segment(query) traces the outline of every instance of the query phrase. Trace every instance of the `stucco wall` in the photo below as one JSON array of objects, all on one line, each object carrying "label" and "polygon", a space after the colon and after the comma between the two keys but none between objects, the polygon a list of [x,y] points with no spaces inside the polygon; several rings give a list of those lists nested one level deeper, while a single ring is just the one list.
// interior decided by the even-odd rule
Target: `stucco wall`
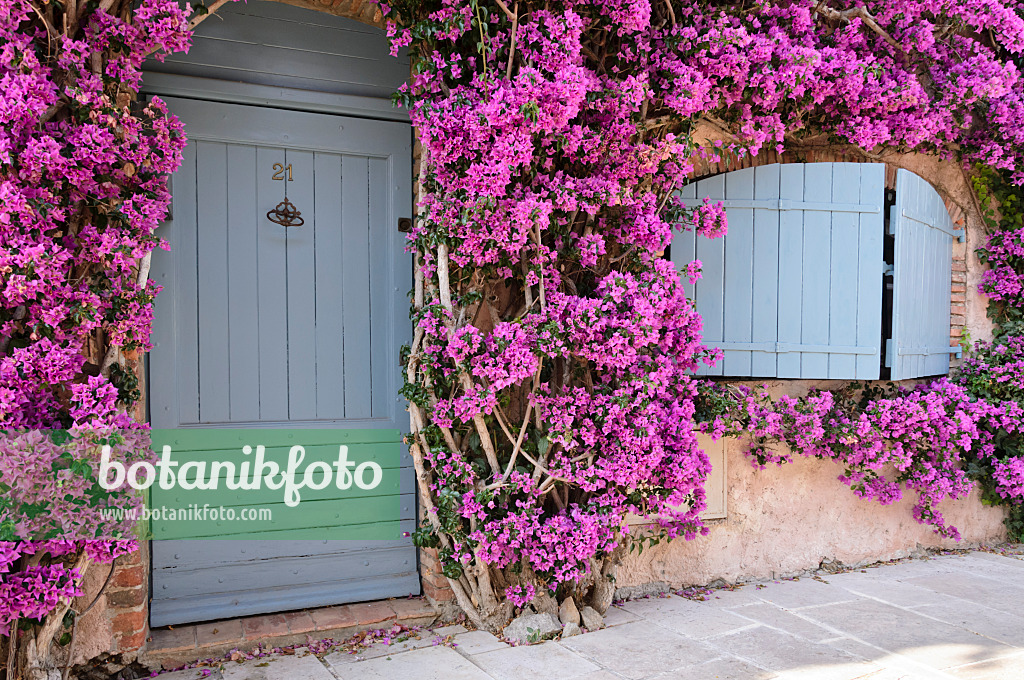
[{"label": "stucco wall", "polygon": [[[939,511],[964,535],[961,543],[940,537],[914,520],[911,510],[915,500],[910,495],[891,507],[858,498],[836,478],[844,471],[838,463],[795,457],[792,464],[757,471],[744,454],[745,442],[730,438],[726,443],[727,519],[709,521],[710,534],[690,541],[678,540],[646,550],[639,556],[633,553],[620,568],[616,580],[620,589],[663,582],[673,587],[708,584],[719,578],[731,583],[789,575],[819,566],[822,561],[837,561],[849,566],[906,556],[923,547],[952,547],[1004,541],[1005,537],[1001,509],[983,506],[973,494],[964,500],[942,503]],[[789,385],[785,392],[794,392],[798,385]]]}]

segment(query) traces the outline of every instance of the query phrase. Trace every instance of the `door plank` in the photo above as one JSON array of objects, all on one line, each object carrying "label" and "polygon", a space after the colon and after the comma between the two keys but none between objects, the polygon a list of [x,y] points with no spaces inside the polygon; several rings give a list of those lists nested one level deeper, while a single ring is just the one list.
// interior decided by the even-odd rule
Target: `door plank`
[{"label": "door plank", "polygon": [[200,141],[197,152],[198,247],[199,386],[200,422],[223,422],[229,419],[229,366],[228,355],[229,339],[227,298],[224,293],[228,286],[227,270],[228,266],[227,243],[228,224],[227,207],[224,198],[227,193],[227,149],[226,144]]},{"label": "door plank", "polygon": [[256,147],[249,145],[229,145],[227,150],[228,278],[227,294],[228,298],[230,401],[229,420],[254,421],[259,419],[259,329],[257,315],[252,312],[258,308],[257,291],[258,246],[257,241],[258,222],[257,213],[257,168]]},{"label": "door plank", "polygon": [[289,420],[312,420],[316,418],[316,405],[317,365],[315,289],[315,214],[313,153],[308,151],[287,150],[285,163],[290,180],[284,182],[289,199],[302,214],[303,226],[286,227],[287,273],[288,364]]},{"label": "door plank", "polygon": [[389,404],[393,397],[384,387],[389,384],[388,375],[401,358],[395,354],[393,346],[380,338],[374,333],[385,327],[380,321],[391,317],[395,300],[404,292],[395,287],[395,274],[389,256],[391,230],[396,228],[396,220],[391,204],[389,188],[391,184],[388,160],[380,158],[370,158],[368,162],[370,259],[374,264],[370,272],[370,307],[375,318],[370,327],[371,362],[370,371],[370,414],[374,417],[387,417],[389,413]]},{"label": "door plank", "polygon": [[285,165],[285,152],[280,149],[259,147],[257,154],[258,205],[257,216],[259,228],[258,261],[258,305],[259,341],[260,419],[268,421],[286,421],[288,417],[287,287],[286,270],[286,238],[285,228],[270,221],[265,215],[285,198],[285,181],[273,180],[274,164]]},{"label": "door plank", "polygon": [[344,357],[343,324],[344,307],[341,203],[342,181],[341,155],[322,153],[315,154],[314,165],[315,211],[315,296],[317,363],[316,406],[318,419],[344,418]]},{"label": "door plank", "polygon": [[369,179],[367,158],[345,155],[342,160],[342,235],[344,314],[344,385],[346,418],[365,418],[371,416],[370,399],[371,367],[370,330],[371,318],[369,286],[370,282],[369,240],[370,236],[369,209]]}]

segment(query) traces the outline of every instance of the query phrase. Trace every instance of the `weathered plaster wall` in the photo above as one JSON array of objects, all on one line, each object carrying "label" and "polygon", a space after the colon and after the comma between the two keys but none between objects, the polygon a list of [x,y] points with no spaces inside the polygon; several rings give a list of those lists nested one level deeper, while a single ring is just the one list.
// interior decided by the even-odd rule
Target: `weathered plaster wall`
[{"label": "weathered plaster wall", "polygon": [[[843,470],[839,464],[798,457],[785,467],[756,470],[744,454],[746,443],[735,439],[726,444],[728,518],[710,522],[710,535],[690,541],[674,541],[628,557],[616,577],[620,589],[661,582],[674,586],[707,584],[719,578],[729,582],[769,578],[814,568],[827,559],[852,565],[905,556],[922,547],[953,547],[1005,540],[1002,509],[982,506],[975,493],[962,501],[946,502],[938,509],[964,536],[960,543],[940,537],[914,520],[911,510],[915,500],[911,495],[892,507],[860,499],[836,479]],[[951,313],[951,345],[957,344],[962,327],[972,340],[992,338],[992,326],[986,316],[987,299],[977,291],[983,269],[974,252],[987,238],[972,190],[958,164],[929,156],[888,152],[873,158],[847,149],[804,147],[780,155],[770,151],[753,158],[728,158],[719,163],[700,165],[695,174],[699,177],[742,168],[781,162],[850,161],[888,163],[890,185],[896,168],[906,168],[931,182],[945,199],[954,222],[966,228],[966,242],[953,244],[954,264]],[[801,394],[812,386],[829,387],[827,381],[777,381],[770,384],[771,393]],[[697,138],[725,139],[713,125],[699,128]],[[966,291],[961,290],[959,279],[965,279]]]},{"label": "weathered plaster wall", "polygon": [[[914,520],[911,510],[915,500],[909,496],[891,507],[858,498],[837,479],[844,469],[836,463],[796,457],[791,464],[757,471],[744,454],[745,442],[731,438],[726,445],[727,477],[727,519],[709,521],[710,534],[691,541],[677,540],[630,556],[620,568],[616,581],[620,589],[663,581],[672,586],[703,585],[722,578],[729,583],[776,577],[815,568],[824,560],[853,565],[906,556],[923,547],[951,547],[1004,541],[1001,509],[983,506],[973,494],[965,500],[941,504],[940,511],[964,535],[961,543],[942,538]],[[791,385],[784,391],[792,393],[798,385]]]}]

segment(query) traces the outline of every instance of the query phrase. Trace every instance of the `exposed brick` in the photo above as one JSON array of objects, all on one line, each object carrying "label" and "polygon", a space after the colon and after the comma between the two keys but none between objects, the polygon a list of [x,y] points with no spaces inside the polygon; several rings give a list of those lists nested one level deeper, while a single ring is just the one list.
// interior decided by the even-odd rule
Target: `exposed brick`
[{"label": "exposed brick", "polygon": [[966,320],[965,316],[961,315],[951,315],[950,320],[951,326],[966,326]]},{"label": "exposed brick", "polygon": [[112,587],[129,588],[142,587],[145,581],[146,573],[143,565],[139,564],[122,568],[116,569],[111,581]]},{"label": "exposed brick", "polygon": [[966,315],[966,306],[963,304],[952,304],[950,310],[951,314],[958,315]]},{"label": "exposed brick", "polygon": [[962,337],[963,333],[963,328],[955,327],[950,329],[950,334],[951,338],[958,338]]},{"label": "exposed brick", "polygon": [[435,617],[436,613],[429,603],[421,598],[392,599],[389,603],[396,614],[397,620],[401,622],[411,619],[431,618]]},{"label": "exposed brick", "polygon": [[966,293],[966,283],[953,283],[951,286],[951,293]]},{"label": "exposed brick", "polygon": [[116,648],[116,653],[128,653],[138,651],[145,643],[147,636],[147,631],[144,629],[129,635],[117,635]]},{"label": "exposed brick", "polygon": [[114,591],[106,593],[106,599],[108,606],[118,608],[131,608],[140,606],[146,602],[146,591],[140,587]]},{"label": "exposed brick", "polygon": [[395,618],[395,612],[384,602],[372,602],[358,604],[346,605],[352,612],[356,618],[358,625],[367,625],[387,621]]},{"label": "exposed brick", "polygon": [[141,610],[122,613],[115,616],[112,622],[112,628],[115,634],[132,634],[145,629],[147,617],[145,610]]},{"label": "exposed brick", "polygon": [[439,588],[428,582],[423,582],[423,591],[426,596],[436,602],[447,602],[455,599],[453,591],[449,588]]},{"label": "exposed brick", "polygon": [[196,626],[187,626],[178,628],[167,628],[152,630],[148,650],[152,653],[169,653],[186,651],[196,649]]},{"label": "exposed brick", "polygon": [[962,272],[954,271],[951,277],[952,282],[957,283],[966,283],[966,272]]},{"label": "exposed brick", "polygon": [[196,628],[196,634],[197,646],[204,647],[240,640],[243,638],[242,619],[235,619],[197,625]]},{"label": "exposed brick", "polygon": [[963,291],[958,293],[951,293],[951,303],[964,303],[966,300],[966,295]]},{"label": "exposed brick", "polygon": [[952,272],[967,272],[965,260],[959,260],[954,258],[952,265]]},{"label": "exposed brick", "polygon": [[428,571],[421,569],[420,574],[421,583],[430,583],[436,587],[441,588],[450,587],[447,579],[443,574],[438,571]]},{"label": "exposed brick", "polygon": [[289,631],[293,634],[301,634],[315,631],[315,624],[312,618],[308,612],[293,612],[284,615],[289,627]]},{"label": "exposed brick", "polygon": [[358,621],[354,613],[348,607],[342,606],[311,610],[310,614],[315,626],[318,631],[342,628],[353,627],[357,625]]},{"label": "exposed brick", "polygon": [[142,552],[140,548],[134,552],[123,555],[117,558],[117,565],[116,569],[119,570],[131,566],[142,564]]},{"label": "exposed brick", "polygon": [[271,637],[285,635],[289,633],[287,622],[283,615],[277,614],[255,616],[242,619],[243,637],[248,640],[256,640]]}]

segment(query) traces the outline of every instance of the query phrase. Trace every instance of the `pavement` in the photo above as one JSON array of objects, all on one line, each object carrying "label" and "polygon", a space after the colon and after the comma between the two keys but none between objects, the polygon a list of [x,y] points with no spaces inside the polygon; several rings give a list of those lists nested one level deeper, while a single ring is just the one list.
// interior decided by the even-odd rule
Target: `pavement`
[{"label": "pavement", "polygon": [[489,633],[454,626],[402,633],[383,643],[358,648],[356,653],[301,647],[265,657],[215,663],[202,668],[162,674],[160,680],[536,680],[899,680],[1024,680],[1024,552],[1019,548],[993,552],[974,552],[908,560],[834,574],[823,571],[797,579],[774,581],[709,591],[697,589],[616,604],[607,612],[605,629],[533,645],[511,646]]}]

